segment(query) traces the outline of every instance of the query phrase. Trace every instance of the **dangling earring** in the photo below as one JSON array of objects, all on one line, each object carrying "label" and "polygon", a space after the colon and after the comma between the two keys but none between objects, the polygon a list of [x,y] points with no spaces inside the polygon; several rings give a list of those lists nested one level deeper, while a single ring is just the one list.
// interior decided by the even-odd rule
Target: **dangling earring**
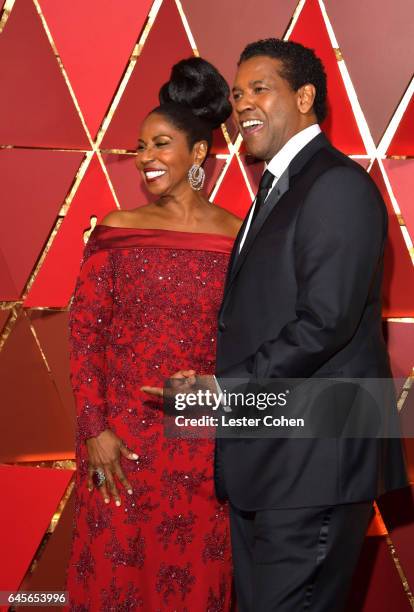
[{"label": "dangling earring", "polygon": [[196,165],[198,164],[193,164],[188,172],[188,181],[193,190],[198,191],[202,189],[204,184],[205,178],[205,172],[202,166]]}]

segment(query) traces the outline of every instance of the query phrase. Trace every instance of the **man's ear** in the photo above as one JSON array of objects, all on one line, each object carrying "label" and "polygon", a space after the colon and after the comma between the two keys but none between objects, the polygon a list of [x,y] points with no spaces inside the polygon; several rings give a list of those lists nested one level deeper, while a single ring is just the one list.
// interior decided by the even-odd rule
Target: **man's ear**
[{"label": "man's ear", "polygon": [[313,105],[315,100],[316,94],[316,87],[312,84],[308,83],[300,87],[297,92],[297,102],[298,110],[303,114],[307,114],[313,111]]},{"label": "man's ear", "polygon": [[199,141],[194,144],[193,151],[193,155],[194,163],[201,166],[205,159],[207,155],[208,147],[208,143],[205,141]]}]

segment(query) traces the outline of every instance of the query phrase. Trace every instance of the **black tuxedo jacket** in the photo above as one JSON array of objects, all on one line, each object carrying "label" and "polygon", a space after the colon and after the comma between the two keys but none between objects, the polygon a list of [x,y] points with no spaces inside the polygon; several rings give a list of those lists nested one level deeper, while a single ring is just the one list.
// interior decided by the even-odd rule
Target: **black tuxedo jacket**
[{"label": "black tuxedo jacket", "polygon": [[[388,356],[381,329],[381,288],[384,246],[387,233],[387,212],[380,193],[367,173],[360,166],[332,147],[324,135],[320,134],[299,152],[273,189],[250,229],[240,255],[239,243],[245,227],[244,223],[236,240],[230,262],[219,319],[216,374],[223,388],[228,378],[267,379],[324,377],[367,378],[391,377]],[[217,495],[222,498],[228,497],[235,506],[244,510],[338,504],[372,499],[387,490],[407,485],[403,454],[400,439],[280,439],[219,439],[216,444],[215,476]],[[388,410],[395,411],[395,402],[388,397]]]}]

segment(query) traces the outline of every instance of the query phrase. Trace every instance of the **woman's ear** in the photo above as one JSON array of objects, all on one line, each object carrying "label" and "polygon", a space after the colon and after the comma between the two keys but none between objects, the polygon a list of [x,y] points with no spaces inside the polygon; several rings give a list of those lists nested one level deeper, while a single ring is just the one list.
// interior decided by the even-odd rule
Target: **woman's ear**
[{"label": "woman's ear", "polygon": [[206,141],[198,141],[200,142],[196,142],[193,148],[193,155],[194,163],[197,165],[201,166],[206,158],[208,149],[208,145]]}]

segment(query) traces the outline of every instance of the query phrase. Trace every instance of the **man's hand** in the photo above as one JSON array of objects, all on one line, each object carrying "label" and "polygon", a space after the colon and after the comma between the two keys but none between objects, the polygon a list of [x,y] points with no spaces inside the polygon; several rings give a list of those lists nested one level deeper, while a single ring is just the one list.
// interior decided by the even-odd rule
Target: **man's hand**
[{"label": "man's hand", "polygon": [[122,471],[119,459],[121,454],[126,458],[133,460],[137,460],[139,456],[125,446],[121,439],[116,436],[111,430],[106,429],[97,436],[87,439],[86,443],[89,459],[88,487],[89,491],[93,491],[93,476],[94,472],[99,471],[104,474],[105,478],[104,483],[98,487],[105,503],[110,503],[110,494],[113,497],[117,506],[121,506],[121,500],[115,482],[115,475],[130,495],[132,492],[132,487]]},{"label": "man's hand", "polygon": [[[185,391],[190,389],[193,384],[194,386],[196,379],[196,372],[193,370],[180,370],[172,375],[169,379],[175,379],[172,384],[174,388],[178,391]],[[163,399],[163,389],[158,387],[143,386],[140,390],[150,395],[158,397]]]}]

